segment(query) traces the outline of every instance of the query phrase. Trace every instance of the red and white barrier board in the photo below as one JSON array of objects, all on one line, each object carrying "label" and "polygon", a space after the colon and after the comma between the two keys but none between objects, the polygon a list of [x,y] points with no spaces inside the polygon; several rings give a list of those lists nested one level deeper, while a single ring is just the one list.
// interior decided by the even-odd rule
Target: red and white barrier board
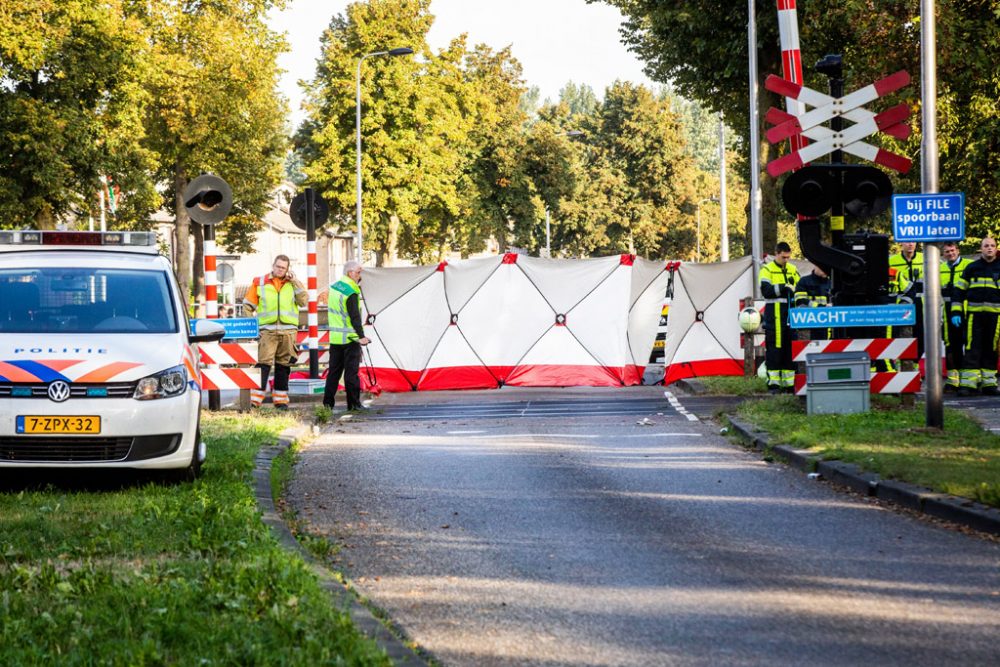
[{"label": "red and white barrier board", "polygon": [[202,365],[254,365],[258,363],[258,342],[242,343],[225,343],[215,342],[213,343],[203,343],[198,346]]},{"label": "red and white barrier board", "polygon": [[202,389],[212,390],[260,389],[260,370],[256,368],[201,368]]},{"label": "red and white barrier board", "polygon": [[[877,394],[917,393],[921,387],[920,371],[902,371],[898,372],[881,372],[871,373],[870,393]],[[794,381],[795,394],[802,396],[807,395],[806,382],[807,376],[803,374],[796,374]]]},{"label": "red and white barrier board", "polygon": [[821,353],[856,352],[862,351],[868,353],[871,359],[902,359],[913,360],[917,359],[917,340],[913,338],[900,338],[896,339],[839,339],[816,341],[792,341],[793,361],[799,363],[805,363],[808,354]]}]

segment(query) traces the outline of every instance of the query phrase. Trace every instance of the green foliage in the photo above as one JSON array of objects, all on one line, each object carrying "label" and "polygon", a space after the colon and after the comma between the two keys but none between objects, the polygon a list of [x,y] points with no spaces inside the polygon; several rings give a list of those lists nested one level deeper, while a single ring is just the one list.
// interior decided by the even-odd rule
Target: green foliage
[{"label": "green foliage", "polygon": [[755,375],[749,378],[742,376],[718,376],[697,378],[697,383],[704,388],[706,395],[724,395],[747,396],[767,394],[767,381]]},{"label": "green foliage", "polygon": [[1000,507],[1000,440],[962,412],[950,409],[945,410],[945,428],[941,431],[925,428],[925,406],[918,404],[913,408],[903,408],[898,397],[873,397],[872,412],[849,415],[812,415],[804,419],[804,406],[794,397],[784,396],[743,403],[738,410],[740,415],[770,435],[771,444],[786,444],[814,451],[823,457],[856,464],[865,470],[887,477],[929,487],[937,491],[969,498]]},{"label": "green foliage", "polygon": [[323,405],[317,405],[314,409],[314,417],[317,423],[322,424],[328,423],[331,420],[333,412],[330,407]]},{"label": "green foliage", "polygon": [[122,0],[6,0],[0,14],[0,153],[6,157],[0,175],[0,225],[18,228],[28,227],[53,228],[57,221],[67,216],[99,215],[97,194],[103,177],[109,177],[120,190],[118,216],[124,227],[145,219],[157,202],[151,173],[156,155],[141,144],[144,137],[143,114],[151,99],[145,84],[149,74],[149,59],[144,45],[149,36],[149,27],[126,13]]},{"label": "green foliage", "polygon": [[89,491],[64,486],[0,494],[0,661],[4,664],[346,664],[388,664],[373,643],[361,637],[346,615],[336,608],[306,563],[283,550],[260,519],[252,491],[255,455],[262,444],[272,441],[289,420],[281,418],[204,416],[202,423],[210,453],[203,477],[194,484],[130,486]]},{"label": "green foliage", "polygon": [[[150,54],[154,72],[149,85],[153,100],[146,117],[147,145],[159,155],[155,175],[159,183],[166,184],[163,201],[177,216],[178,238],[188,238],[188,217],[178,202],[186,184],[201,173],[212,172],[226,180],[233,189],[234,203],[230,216],[216,229],[219,245],[232,252],[248,252],[272,192],[282,178],[286,147],[286,101],[278,95],[277,55],[288,49],[284,38],[272,32],[266,25],[266,12],[285,3],[262,0],[219,0],[209,3],[179,3],[163,0],[135,6],[135,10],[151,28]],[[184,294],[192,272],[186,243],[178,243],[177,275]]]}]

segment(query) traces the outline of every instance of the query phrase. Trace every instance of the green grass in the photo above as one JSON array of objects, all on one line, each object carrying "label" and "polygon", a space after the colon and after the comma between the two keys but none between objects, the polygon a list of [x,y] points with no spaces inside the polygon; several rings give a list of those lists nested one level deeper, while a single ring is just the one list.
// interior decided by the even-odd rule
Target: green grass
[{"label": "green grass", "polygon": [[313,414],[315,421],[319,424],[323,424],[327,423],[331,420],[333,412],[332,409],[324,405],[317,405],[314,409]]},{"label": "green grass", "polygon": [[740,416],[768,433],[771,444],[784,444],[813,451],[824,458],[852,463],[884,477],[924,486],[937,491],[973,499],[986,504],[1000,507],[1000,438],[986,431],[976,422],[962,412],[950,409],[944,410],[944,430],[925,428],[925,405],[919,402],[912,408],[903,407],[899,398],[873,396],[871,413],[849,415],[814,415],[804,418],[806,406],[793,396],[780,396],[762,400],[744,402],[737,411]]},{"label": "green grass", "polygon": [[203,432],[210,451],[202,479],[174,486],[147,482],[82,484],[64,480],[40,489],[7,479],[0,495],[0,665],[258,665],[389,664],[376,645],[359,634],[346,615],[339,612],[300,557],[283,550],[260,520],[253,492],[254,455],[291,422],[288,418],[258,414],[249,417],[204,414]]},{"label": "green grass", "polygon": [[741,376],[712,376],[695,379],[705,390],[705,394],[712,395],[724,395],[747,396],[767,393],[767,385],[765,379],[755,376],[748,378]]}]

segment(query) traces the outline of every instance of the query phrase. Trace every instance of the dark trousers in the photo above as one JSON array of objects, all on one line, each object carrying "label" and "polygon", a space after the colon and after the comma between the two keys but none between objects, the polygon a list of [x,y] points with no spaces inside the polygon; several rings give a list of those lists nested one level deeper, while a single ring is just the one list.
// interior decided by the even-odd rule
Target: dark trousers
[{"label": "dark trousers", "polygon": [[329,370],[326,381],[323,404],[330,407],[335,406],[335,395],[342,375],[343,375],[348,410],[361,407],[360,393],[361,389],[359,371],[362,352],[360,343],[354,342],[345,345],[330,345],[330,357]]},{"label": "dark trousers", "polygon": [[[291,367],[278,364],[275,367],[274,389],[280,391],[287,391],[289,387],[289,380]],[[266,391],[267,381],[271,370],[271,366],[264,364],[259,364],[261,375],[261,388]]]},{"label": "dark trousers", "polygon": [[765,311],[765,361],[768,373],[768,384],[781,387],[792,387],[794,382],[795,365],[792,360],[792,345],[793,333],[787,322],[787,304],[767,304]]},{"label": "dark trousers", "polygon": [[948,377],[947,384],[957,387],[959,383],[959,370],[962,366],[965,343],[965,326],[954,327],[950,322],[950,317],[946,312],[946,323],[943,329],[945,336],[945,363],[947,370]]},{"label": "dark trousers", "polygon": [[969,338],[962,364],[962,387],[970,387],[980,383],[984,386],[997,387],[997,343],[1000,320],[997,313],[987,312],[975,312],[968,315],[967,334]]}]

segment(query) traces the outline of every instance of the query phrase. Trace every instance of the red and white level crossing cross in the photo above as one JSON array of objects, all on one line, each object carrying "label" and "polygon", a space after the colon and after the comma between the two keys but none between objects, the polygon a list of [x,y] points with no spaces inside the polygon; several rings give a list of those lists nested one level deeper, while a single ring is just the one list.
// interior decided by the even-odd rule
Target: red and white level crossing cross
[{"label": "red and white level crossing cross", "polygon": [[[913,162],[907,158],[860,141],[881,131],[897,138],[909,137],[909,129],[905,122],[909,116],[909,107],[904,103],[877,114],[860,107],[908,85],[910,78],[907,72],[901,71],[840,98],[835,98],[774,75],[768,77],[764,84],[768,90],[814,107],[811,111],[798,116],[771,109],[765,117],[769,122],[776,123],[766,134],[768,140],[775,143],[794,136],[804,135],[814,139],[813,143],[770,162],[766,168],[773,177],[800,167],[835,150],[841,150],[903,173],[908,172]],[[838,116],[853,122],[852,126],[838,132],[820,125]]]}]

